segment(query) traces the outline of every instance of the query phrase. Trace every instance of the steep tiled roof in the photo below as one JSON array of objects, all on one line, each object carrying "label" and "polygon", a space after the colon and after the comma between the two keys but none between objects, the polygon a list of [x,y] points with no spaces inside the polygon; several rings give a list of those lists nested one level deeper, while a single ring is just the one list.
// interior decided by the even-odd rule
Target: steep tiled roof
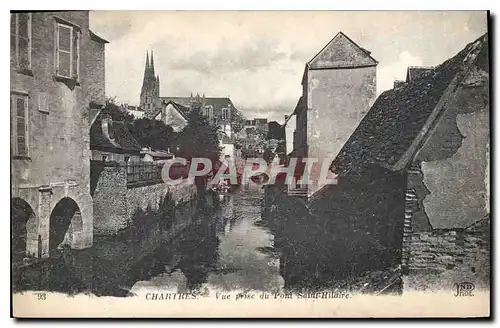
[{"label": "steep tiled roof", "polygon": [[170,101],[174,102],[184,107],[189,108],[190,106],[190,101],[191,101],[190,97],[161,97],[161,100],[166,103]]},{"label": "steep tiled roof", "polygon": [[371,56],[371,52],[361,47],[353,41],[342,32],[338,32],[332,40],[331,40],[306,64],[306,68],[313,69],[338,68],[371,66],[375,66],[379,63]]},{"label": "steep tiled roof", "polygon": [[[90,133],[90,145],[91,149],[104,149],[109,151],[113,151],[113,149],[119,152],[140,152],[141,147],[130,133],[123,122],[109,120],[107,116],[108,115],[100,114],[91,126]],[[108,120],[109,130],[111,134],[105,133],[103,125],[103,120]]]},{"label": "steep tiled roof", "polygon": [[409,66],[407,70],[406,81],[407,83],[419,78],[423,75],[432,71],[433,67]]},{"label": "steep tiled roof", "polygon": [[106,44],[110,42],[100,37],[96,34],[90,30],[89,29],[89,33],[91,40],[96,41],[96,42]]},{"label": "steep tiled roof", "polygon": [[189,107],[187,107],[172,101],[172,104],[179,112],[184,118],[187,118],[187,116],[186,116],[189,111]]},{"label": "steep tiled roof", "polygon": [[231,98],[224,97],[226,98],[215,98],[211,97],[213,98],[205,98],[205,104],[208,105],[219,106],[222,108],[234,107],[230,99]]},{"label": "steep tiled roof", "polygon": [[487,34],[482,37],[471,43],[454,57],[446,61],[429,72],[413,80],[404,87],[393,90],[389,90],[381,94],[339,153],[337,157],[332,164],[332,168],[336,174],[343,175],[354,173],[360,168],[366,165],[375,164],[391,169],[397,169],[396,165],[409,149],[417,138],[422,138],[423,127],[430,119],[431,115],[450,85],[455,83],[454,78],[461,79],[479,53],[479,61],[488,54],[488,47]]},{"label": "steep tiled roof", "polygon": [[[170,99],[168,100],[164,100],[166,99],[162,98],[163,102],[168,106],[168,104],[172,104],[172,105],[179,113],[183,118],[187,119],[187,115],[189,111],[189,107],[187,107]],[[161,113],[162,109],[160,108],[161,109],[157,109],[157,111],[150,117],[153,118],[157,116],[157,115]]]},{"label": "steep tiled roof", "polygon": [[232,141],[228,134],[223,131],[217,131],[217,134],[220,141],[224,144],[231,144],[232,142]]},{"label": "steep tiled roof", "polygon": [[268,125],[268,132],[267,137],[268,141],[270,139],[283,140],[286,138],[285,127],[280,124],[276,121],[270,121]]},{"label": "steep tiled roof", "polygon": [[[204,99],[205,105],[211,105],[217,108],[223,108],[234,107],[229,97],[205,97]],[[172,101],[184,107],[189,108],[192,100],[196,100],[196,98],[184,97],[160,97],[164,102]],[[202,101],[202,98],[199,99]]]},{"label": "steep tiled roof", "polygon": [[298,101],[295,108],[293,114],[291,115],[296,115],[302,110],[305,108],[305,101],[303,96],[301,96]]}]

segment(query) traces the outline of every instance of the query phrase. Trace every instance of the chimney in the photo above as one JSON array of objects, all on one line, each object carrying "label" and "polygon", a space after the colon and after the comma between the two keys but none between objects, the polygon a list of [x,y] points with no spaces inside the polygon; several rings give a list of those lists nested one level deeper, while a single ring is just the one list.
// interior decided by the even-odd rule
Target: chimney
[{"label": "chimney", "polygon": [[397,80],[397,78],[394,82],[393,87],[394,90],[400,89],[404,87],[405,87],[406,83],[406,81],[401,80]]}]

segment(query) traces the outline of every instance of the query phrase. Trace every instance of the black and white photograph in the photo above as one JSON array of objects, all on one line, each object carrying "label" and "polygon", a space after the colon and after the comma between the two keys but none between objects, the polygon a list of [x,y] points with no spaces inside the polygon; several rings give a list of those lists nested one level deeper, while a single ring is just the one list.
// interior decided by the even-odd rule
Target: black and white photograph
[{"label": "black and white photograph", "polygon": [[[208,11],[130,10],[10,11],[10,69],[11,282],[13,317],[276,317],[461,317],[488,317],[490,313],[491,248],[490,197],[490,64],[492,59],[488,11]],[[362,308],[379,304],[380,315]]]}]

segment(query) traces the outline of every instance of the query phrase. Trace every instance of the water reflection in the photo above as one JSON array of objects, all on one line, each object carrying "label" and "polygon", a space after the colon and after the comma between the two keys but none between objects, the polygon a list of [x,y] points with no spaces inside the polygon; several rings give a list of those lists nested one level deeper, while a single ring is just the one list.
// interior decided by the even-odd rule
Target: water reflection
[{"label": "water reflection", "polygon": [[[196,290],[202,293],[208,290],[234,290],[259,291],[280,290],[283,286],[283,280],[280,275],[278,262],[275,255],[261,252],[262,248],[273,247],[273,237],[269,230],[255,225],[256,220],[260,219],[260,204],[261,192],[258,187],[247,187],[226,198],[216,215],[216,219],[208,231],[197,231],[190,229],[189,234],[183,235],[176,251],[180,259],[179,263],[169,272],[157,276],[152,279],[137,282],[131,291],[138,293],[147,291],[166,292],[183,292]],[[194,245],[203,236],[205,242]]]},{"label": "water reflection", "polygon": [[262,195],[258,187],[246,187],[225,198],[218,208],[211,212],[203,211],[189,215],[189,210],[176,214],[176,222],[189,219],[191,224],[177,234],[171,229],[163,229],[161,221],[151,221],[121,238],[105,239],[97,239],[91,249],[80,251],[65,250],[51,259],[35,265],[15,270],[14,290],[46,290],[72,293],[90,292],[97,295],[124,296],[130,295],[148,290],[178,292],[193,291],[203,293],[210,289],[241,290],[262,290],[279,289],[283,284],[276,258],[273,254],[262,253],[260,249],[273,246],[273,237],[269,230],[252,224],[260,218],[260,199]]},{"label": "water reflection", "polygon": [[[80,251],[65,250],[58,255],[43,263],[18,269],[15,273],[14,290],[44,290],[71,293],[92,293],[99,296],[114,296],[121,297],[149,292],[169,292],[205,294],[209,291],[224,290],[281,292],[285,290],[319,290],[357,287],[365,288],[369,280],[369,291],[386,290],[392,292],[397,284],[387,289],[387,281],[398,276],[384,266],[371,271],[371,276],[358,281],[352,280],[371,268],[362,267],[371,246],[363,237],[350,233],[337,234],[338,228],[322,216],[306,215],[301,207],[290,204],[288,212],[262,215],[261,205],[263,192],[260,186],[246,186],[227,196],[216,209],[185,208],[178,211],[172,226],[165,227],[162,220],[152,220],[120,238],[106,239],[97,239],[91,249]],[[358,237],[361,242],[352,241]]]}]

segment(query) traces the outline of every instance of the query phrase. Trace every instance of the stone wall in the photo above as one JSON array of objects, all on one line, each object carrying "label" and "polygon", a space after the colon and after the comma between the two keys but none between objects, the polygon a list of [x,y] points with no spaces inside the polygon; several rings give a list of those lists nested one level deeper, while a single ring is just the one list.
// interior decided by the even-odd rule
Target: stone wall
[{"label": "stone wall", "polygon": [[405,290],[446,289],[453,289],[455,283],[468,282],[475,284],[476,288],[489,288],[490,270],[490,225],[489,218],[485,218],[467,229],[439,230],[409,233],[404,238],[404,246],[407,257],[403,269],[407,275],[406,279]]},{"label": "stone wall", "polygon": [[104,155],[105,157],[106,155],[106,161],[112,161],[117,162],[123,164],[125,163],[125,159],[128,158],[128,163],[138,162],[141,160],[140,155],[132,155],[128,153],[117,153],[104,151],[100,150],[92,149],[91,152],[91,160],[100,161],[102,161]]},{"label": "stone wall", "polygon": [[[445,106],[442,114],[415,156],[408,171],[405,213],[403,259],[402,265],[405,273],[408,274],[406,287],[410,289],[443,288],[454,289],[453,284],[468,281],[478,286],[489,287],[490,230],[489,223],[489,151],[490,137],[489,80],[488,73],[476,65],[471,70],[464,80],[445,101]],[[424,272],[433,272],[426,277]]]},{"label": "stone wall", "polygon": [[91,37],[88,43],[88,46],[84,50],[89,59],[83,63],[85,65],[80,68],[85,73],[84,75],[89,87],[89,99],[100,104],[105,98],[105,43],[98,41]]},{"label": "stone wall", "polygon": [[137,212],[158,211],[160,203],[168,194],[173,202],[173,206],[178,206],[188,202],[196,198],[197,192],[193,181],[187,179],[178,185],[172,186],[168,186],[162,181],[152,181],[148,183],[133,184],[127,183],[127,175],[125,166],[109,164],[93,163],[92,168],[92,177],[95,188],[93,193],[94,207],[94,235],[114,235],[130,227]]},{"label": "stone wall", "polygon": [[126,197],[127,193],[127,180],[126,171],[123,167],[111,166],[105,166],[101,167],[93,163],[92,166],[93,173],[99,169],[100,174],[96,176],[93,175],[92,179],[97,179],[96,186],[92,196],[94,201],[94,235],[112,234],[117,231],[124,229],[128,226],[127,210],[128,206]]},{"label": "stone wall", "polygon": [[[333,160],[354,131],[376,98],[376,67],[338,69],[309,70],[307,76],[308,77],[306,98],[307,110],[307,133],[308,157],[317,158],[321,161],[326,158]],[[315,190],[311,190],[307,193],[311,195]]]},{"label": "stone wall", "polygon": [[[92,246],[93,228],[92,199],[90,195],[90,165],[89,102],[98,100],[95,95],[104,95],[104,66],[95,66],[94,57],[104,57],[103,48],[97,49],[92,47],[89,32],[89,11],[72,11],[70,12],[42,12],[32,13],[31,58],[31,70],[21,70],[11,62],[10,73],[10,90],[12,95],[25,96],[28,103],[27,129],[28,155],[11,157],[12,198],[19,198],[28,203],[36,216],[36,223],[33,230],[27,233],[30,239],[41,238],[40,246],[31,240],[28,246],[28,253],[39,254],[43,257],[49,256],[49,239],[51,224],[50,218],[53,208],[64,198],[69,198],[75,201],[79,208],[83,222],[80,231],[69,231],[70,247],[82,249]],[[54,51],[56,22],[63,22],[80,27],[80,72],[79,81],[63,80],[55,77],[55,60]],[[11,110],[13,116],[17,111]],[[11,124],[15,121],[12,115]]]}]

